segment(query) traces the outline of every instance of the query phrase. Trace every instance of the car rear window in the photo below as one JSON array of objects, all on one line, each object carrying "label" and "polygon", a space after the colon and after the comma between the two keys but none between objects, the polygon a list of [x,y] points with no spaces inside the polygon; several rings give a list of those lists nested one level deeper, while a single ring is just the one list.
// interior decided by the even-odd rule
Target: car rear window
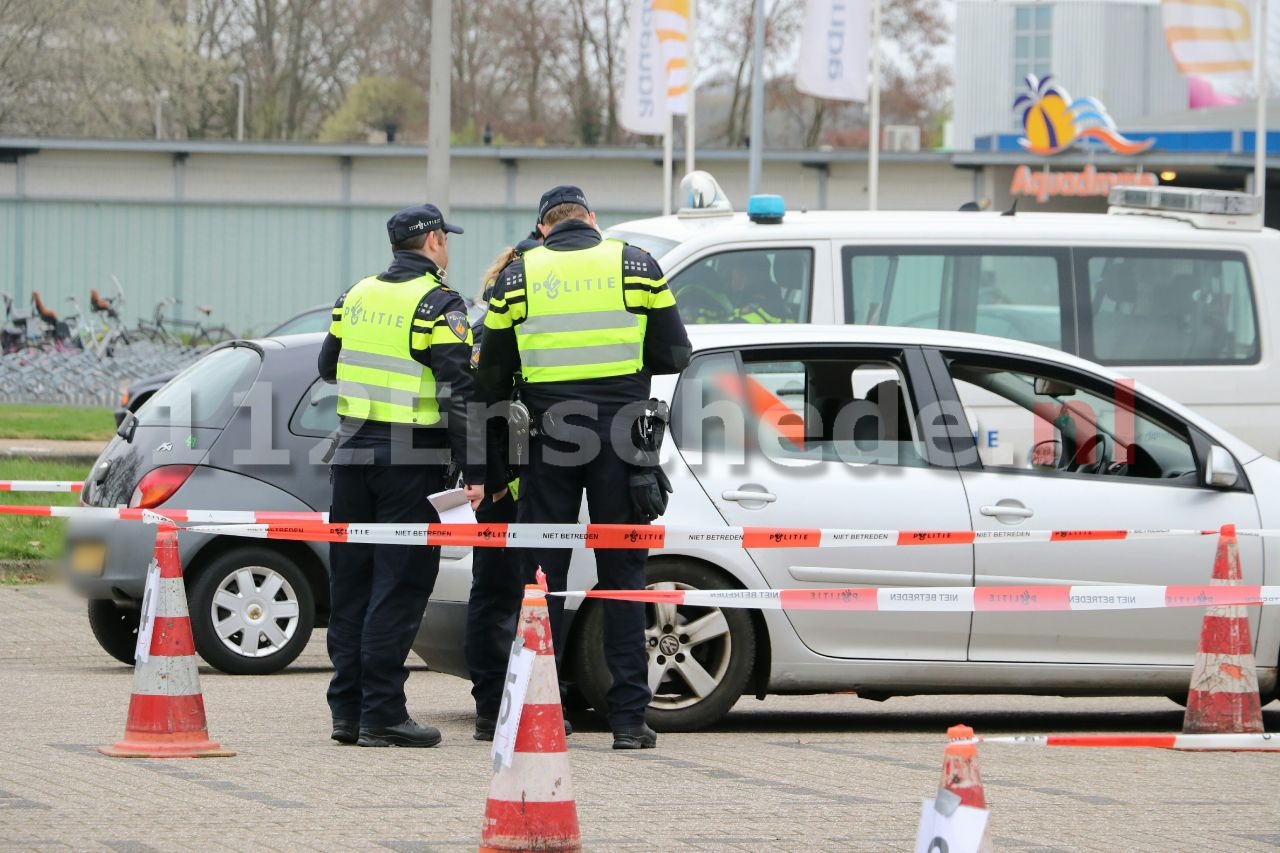
[{"label": "car rear window", "polygon": [[145,403],[137,413],[138,424],[144,426],[161,426],[182,425],[194,428],[222,428],[226,426],[245,392],[251,387],[261,368],[261,354],[249,346],[233,346],[212,351],[180,373]]}]

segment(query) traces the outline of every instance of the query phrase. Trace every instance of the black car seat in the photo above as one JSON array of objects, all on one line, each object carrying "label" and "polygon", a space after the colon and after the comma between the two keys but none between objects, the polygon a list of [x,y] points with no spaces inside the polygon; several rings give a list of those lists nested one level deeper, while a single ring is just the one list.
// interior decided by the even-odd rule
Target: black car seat
[{"label": "black car seat", "polygon": [[778,288],[784,309],[782,316],[786,319],[797,322],[803,321],[804,300],[808,287],[808,273],[807,252],[787,250],[777,252],[774,256],[772,266],[773,279]]}]

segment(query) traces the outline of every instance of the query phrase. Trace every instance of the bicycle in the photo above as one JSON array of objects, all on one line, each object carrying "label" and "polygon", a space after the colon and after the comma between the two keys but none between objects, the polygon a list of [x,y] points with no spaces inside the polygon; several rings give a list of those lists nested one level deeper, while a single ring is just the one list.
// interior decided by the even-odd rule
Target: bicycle
[{"label": "bicycle", "polygon": [[[195,348],[204,348],[234,338],[235,334],[224,325],[206,327],[201,320],[191,321],[168,318],[169,325],[191,330],[185,343],[166,326],[166,311],[169,306],[182,304],[181,300],[169,296],[159,301],[154,309],[152,322],[139,319],[138,332],[153,342],[179,347],[188,346]],[[209,306],[199,305],[195,309],[206,318],[210,317],[213,309]]]}]

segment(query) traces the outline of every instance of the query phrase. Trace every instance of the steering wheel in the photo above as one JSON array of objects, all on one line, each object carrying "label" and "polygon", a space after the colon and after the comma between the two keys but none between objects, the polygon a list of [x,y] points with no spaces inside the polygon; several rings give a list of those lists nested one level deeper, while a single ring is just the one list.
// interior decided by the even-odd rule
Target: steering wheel
[{"label": "steering wheel", "polygon": [[689,284],[680,289],[676,294],[680,311],[695,324],[722,322],[730,316],[734,307],[731,301],[724,295],[705,285]]}]

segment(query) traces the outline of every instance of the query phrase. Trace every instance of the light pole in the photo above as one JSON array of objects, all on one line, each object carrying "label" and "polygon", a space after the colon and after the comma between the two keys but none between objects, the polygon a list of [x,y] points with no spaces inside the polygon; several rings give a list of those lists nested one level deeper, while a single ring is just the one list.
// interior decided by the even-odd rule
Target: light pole
[{"label": "light pole", "polygon": [[236,137],[236,141],[243,141],[245,137],[245,117],[246,95],[246,79],[242,76],[238,74],[229,76],[229,80],[238,88],[237,124]]},{"label": "light pole", "polygon": [[755,0],[754,6],[752,60],[749,157],[749,194],[754,195],[760,193],[764,135],[763,126],[764,104],[764,74],[763,63],[765,39],[765,0]]},{"label": "light pole", "polygon": [[169,96],[168,90],[160,90],[157,94],[155,102],[155,113],[154,117],[155,131],[155,137],[158,141],[164,139],[163,116],[163,103],[168,100]]},{"label": "light pole", "polygon": [[451,0],[431,0],[430,66],[428,120],[427,198],[447,216],[449,212],[449,183],[451,127]]}]

